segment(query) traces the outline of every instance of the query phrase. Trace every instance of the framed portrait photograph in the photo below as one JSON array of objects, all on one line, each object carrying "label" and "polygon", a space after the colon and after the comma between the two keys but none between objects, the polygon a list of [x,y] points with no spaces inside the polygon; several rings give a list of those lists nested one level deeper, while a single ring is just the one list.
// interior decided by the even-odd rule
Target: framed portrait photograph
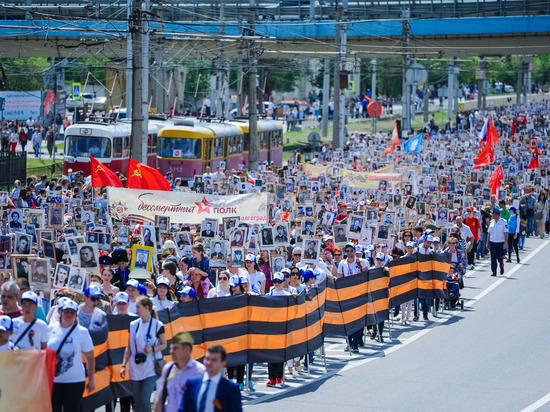
[{"label": "framed portrait photograph", "polygon": [[143,242],[145,246],[150,247],[154,249],[156,248],[156,238],[155,227],[151,225],[143,225],[141,228],[141,237]]},{"label": "framed portrait photograph", "polygon": [[439,208],[437,212],[437,219],[436,221],[438,225],[447,225],[449,222],[449,209],[447,208]]},{"label": "framed portrait photograph", "polygon": [[326,210],[323,213],[321,221],[321,225],[323,226],[330,227],[333,225],[337,215],[337,214],[338,213]]},{"label": "framed portrait photograph", "polygon": [[247,239],[248,228],[240,227],[235,227],[230,234],[230,246],[233,247],[240,247],[244,245]]},{"label": "framed portrait photograph", "polygon": [[395,225],[395,212],[393,211],[389,211],[385,210],[387,211],[382,212],[382,224],[387,225],[391,227],[394,227]]},{"label": "framed portrait photograph", "polygon": [[131,270],[138,269],[144,269],[150,272],[151,270],[151,266],[154,250],[152,247],[134,244],[132,249]]},{"label": "framed portrait photograph", "polygon": [[112,239],[111,234],[107,233],[99,233],[98,236],[98,246],[99,250],[104,251],[112,250],[111,249],[111,243]]},{"label": "framed portrait photograph", "polygon": [[408,215],[407,211],[413,209],[408,209],[403,206],[401,206],[396,208],[395,215],[395,224],[397,228],[401,229],[407,227],[408,221]]},{"label": "framed portrait photograph", "polygon": [[259,253],[259,249],[258,236],[257,234],[250,234],[248,238],[247,242],[245,242],[245,247],[248,253],[252,253],[256,254]]},{"label": "framed portrait photograph", "polygon": [[272,270],[271,274],[273,275],[273,273],[279,272],[286,267],[286,262],[284,256],[282,255],[276,254],[278,255],[271,255],[270,258],[270,265]]},{"label": "framed portrait photograph", "polygon": [[227,267],[227,258],[228,242],[225,240],[212,240],[210,244],[210,267]]},{"label": "framed portrait photograph", "polygon": [[223,236],[225,240],[228,240],[232,230],[236,227],[239,221],[239,217],[224,217],[223,219],[222,217],[223,231]]},{"label": "framed portrait photograph", "polygon": [[23,278],[29,279],[30,273],[29,258],[34,257],[34,255],[29,255],[11,254],[11,262],[12,274],[14,279]]},{"label": "framed portrait photograph", "polygon": [[78,255],[79,259],[79,267],[85,269],[89,272],[99,273],[99,259],[98,244],[94,243],[79,243],[77,246]]},{"label": "framed portrait photograph", "polygon": [[390,226],[386,224],[380,224],[377,229],[376,234],[376,239],[378,243],[385,243],[389,240],[391,226]]},{"label": "framed portrait photograph", "polygon": [[68,286],[71,267],[70,265],[60,263],[56,265],[55,270],[54,277],[52,285],[55,288],[59,289]]},{"label": "framed portrait photograph", "polygon": [[347,235],[348,239],[355,239],[359,240],[361,238],[361,234],[365,221],[365,217],[356,215],[351,215],[348,219],[349,224],[348,227],[348,231]]},{"label": "framed portrait photograph", "polygon": [[235,268],[238,267],[244,267],[244,248],[242,247],[232,247],[231,250],[231,267]]},{"label": "framed portrait photograph", "polygon": [[8,206],[8,192],[2,191],[0,191],[0,207],[3,206]]},{"label": "framed portrait photograph", "polygon": [[290,244],[290,240],[288,224],[287,222],[276,223],[273,227],[274,241],[275,247],[283,246],[287,246]]},{"label": "framed portrait photograph", "polygon": [[374,231],[373,228],[369,227],[364,227],[362,232],[361,239],[359,239],[359,244],[363,246],[368,246],[372,245],[373,241],[373,235]]},{"label": "framed portrait photograph", "polygon": [[32,246],[36,248],[38,247],[38,240],[37,231],[35,226],[31,224],[27,224],[25,228],[25,233],[31,236],[32,242]]},{"label": "framed portrait photograph", "polygon": [[156,215],[155,218],[155,224],[159,229],[161,233],[168,233],[170,228],[170,218],[167,216],[162,216]]},{"label": "framed portrait photograph", "polygon": [[302,237],[306,238],[307,237],[311,237],[315,236],[316,230],[316,226],[315,221],[311,220],[302,220],[301,223],[301,233]]},{"label": "framed portrait photograph", "polygon": [[88,276],[86,269],[73,266],[71,266],[69,276],[68,287],[72,289],[74,292],[82,294],[89,283],[87,278]]},{"label": "framed portrait photograph", "polygon": [[62,228],[64,225],[64,215],[63,208],[59,207],[53,207],[48,209],[48,226],[54,228]]},{"label": "framed portrait photograph", "polygon": [[409,196],[406,201],[405,205],[408,209],[412,209],[415,208],[416,202],[417,202],[417,198],[413,196]]},{"label": "framed portrait photograph", "polygon": [[27,225],[33,225],[36,229],[40,229],[43,228],[44,218],[44,214],[39,212],[35,212],[33,211],[27,213]]},{"label": "framed portrait photograph", "polygon": [[29,284],[33,287],[35,291],[39,291],[48,292],[51,290],[51,282],[50,277],[51,267],[51,263],[50,259],[41,258],[37,258],[33,257],[28,259],[30,266],[30,271]]},{"label": "framed portrait photograph", "polygon": [[333,228],[333,237],[334,243],[336,247],[340,247],[345,246],[346,243],[348,243],[347,234],[347,226],[346,224],[342,224],[340,225],[334,225]]},{"label": "framed portrait photograph", "polygon": [[32,235],[20,232],[17,232],[15,238],[14,253],[23,255],[31,253],[32,239]]},{"label": "framed portrait photograph", "polygon": [[130,235],[129,228],[128,226],[122,226],[118,228],[117,235],[117,242],[122,243],[128,243],[130,239]]},{"label": "framed portrait photograph", "polygon": [[217,219],[206,219],[201,222],[201,237],[205,238],[212,239],[217,236],[216,235],[218,230],[218,223]]},{"label": "framed portrait photograph", "polygon": [[81,222],[82,224],[95,223],[95,211],[88,210],[84,210],[83,212],[82,210]]},{"label": "framed portrait photograph", "polygon": [[14,233],[18,232],[23,231],[23,213],[21,209],[13,209],[8,212],[8,224],[9,232]]},{"label": "framed portrait photograph", "polygon": [[320,255],[321,239],[302,239],[302,254],[301,261],[305,263],[310,263],[314,264],[318,263],[318,260]]},{"label": "framed portrait photograph", "polygon": [[83,236],[77,236],[75,237],[70,237],[66,239],[65,243],[67,246],[68,253],[70,257],[72,262],[78,264],[79,259],[78,254],[78,244],[82,244],[86,242]]},{"label": "framed portrait photograph", "polygon": [[187,246],[191,246],[191,241],[190,236],[188,231],[180,231],[175,234],[175,238],[174,240],[178,249],[178,250],[182,249]]},{"label": "framed portrait photograph", "polygon": [[56,259],[56,253],[55,244],[53,241],[45,240],[47,239],[42,239],[42,243],[41,245],[44,257],[51,259]]},{"label": "framed portrait photograph", "polygon": [[274,240],[273,231],[273,227],[269,226],[263,226],[260,230],[259,234],[260,240],[260,246],[262,250],[275,250],[276,248]]},{"label": "framed portrait photograph", "polygon": [[378,224],[379,216],[378,210],[376,209],[367,209],[365,210],[365,214],[366,222],[367,222],[369,226],[374,226]]},{"label": "framed portrait photograph", "polygon": [[85,233],[85,239],[86,243],[98,243],[99,241],[99,232],[91,231]]}]

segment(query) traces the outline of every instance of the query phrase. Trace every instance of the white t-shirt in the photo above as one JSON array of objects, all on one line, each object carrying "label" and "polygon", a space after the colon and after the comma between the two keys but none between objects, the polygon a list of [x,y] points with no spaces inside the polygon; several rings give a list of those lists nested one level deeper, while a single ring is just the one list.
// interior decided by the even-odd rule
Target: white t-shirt
[{"label": "white t-shirt", "polygon": [[161,310],[170,308],[171,309],[174,305],[175,303],[171,300],[168,299],[160,300],[158,296],[153,297],[153,309],[157,312]]},{"label": "white t-shirt", "polygon": [[250,288],[252,291],[258,294],[261,294],[261,283],[265,281],[266,280],[265,275],[264,273],[260,271],[256,271],[255,273],[249,273],[247,272],[246,274],[249,280]]},{"label": "white t-shirt", "polygon": [[[58,356],[58,360],[56,368],[56,375],[54,378],[54,383],[76,383],[85,381],[85,371],[82,359],[82,353],[93,351],[93,343],[88,330],[80,325],[77,325],[65,342]],[[72,327],[63,328],[60,323],[49,325],[49,339],[47,343],[47,347],[57,351],[64,338]]]},{"label": "white t-shirt", "polygon": [[[36,321],[32,327],[22,338],[17,344],[18,349],[41,349],[41,343],[47,343],[49,338],[48,325],[43,321],[37,318]],[[14,328],[13,329],[13,333],[10,337],[10,341],[15,344],[24,331],[25,331],[30,324],[30,322],[24,322],[22,316],[17,318],[13,319]]]},{"label": "white t-shirt", "polygon": [[221,288],[217,287],[219,288],[211,288],[207,296],[208,299],[212,298],[216,295],[218,296],[216,297],[221,297],[230,296],[230,292],[224,292]]},{"label": "white t-shirt", "polygon": [[[155,375],[154,360],[162,357],[161,353],[156,350],[154,358],[153,353],[146,354],[146,362],[135,364],[135,353],[144,353],[144,348],[147,347],[157,346],[161,343],[157,336],[161,333],[164,333],[163,323],[155,318],[151,317],[150,321],[144,324],[140,318],[135,320],[130,323],[130,345],[129,376],[131,380],[142,380]],[[149,334],[149,324],[152,320],[152,322]]]},{"label": "white t-shirt", "polygon": [[[360,273],[364,271],[368,270],[369,266],[368,262],[363,259],[359,259],[355,258],[353,262],[349,263],[347,258],[340,262],[337,273],[341,274],[345,277]],[[358,264],[359,261],[360,267]]]},{"label": "white t-shirt", "polygon": [[269,293],[270,295],[275,296],[289,296],[292,294],[288,292],[284,290],[285,289],[279,291],[272,288]]}]

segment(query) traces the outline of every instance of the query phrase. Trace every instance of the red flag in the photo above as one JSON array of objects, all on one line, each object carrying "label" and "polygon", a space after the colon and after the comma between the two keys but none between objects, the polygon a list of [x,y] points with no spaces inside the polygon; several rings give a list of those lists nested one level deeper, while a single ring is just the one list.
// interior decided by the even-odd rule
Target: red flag
[{"label": "red flag", "polygon": [[399,145],[399,135],[397,126],[397,122],[395,122],[394,127],[392,133],[392,149],[395,150],[397,145]]},{"label": "red flag", "polygon": [[384,149],[384,150],[386,154],[390,154],[392,151],[392,146],[390,146],[385,148]]},{"label": "red flag", "polygon": [[171,188],[170,184],[166,178],[157,170],[146,165],[138,162],[132,159],[129,159],[129,164],[127,180],[127,187],[129,188],[153,190],[160,190],[169,191]]},{"label": "red flag", "polygon": [[372,99],[366,95],[364,96],[369,103],[373,102],[372,101]]},{"label": "red flag", "polygon": [[512,121],[511,135],[510,135],[511,137],[515,136],[515,118],[513,118]]},{"label": "red flag", "polygon": [[498,141],[498,135],[496,130],[493,124],[492,119],[489,119],[489,122],[487,130],[487,142],[492,144],[494,147]]},{"label": "red flag", "polygon": [[356,161],[353,168],[356,170],[360,171],[361,172],[362,170],[360,166],[357,161]]},{"label": "red flag", "polygon": [[91,157],[91,169],[92,187],[101,187],[108,186],[119,187],[123,187],[123,186],[118,176],[111,170],[106,166],[101,163],[92,156]]},{"label": "red flag", "polygon": [[502,165],[499,165],[499,166],[493,173],[489,181],[488,185],[491,189],[491,194],[494,195],[496,194],[498,189],[500,186],[500,181],[504,178]]},{"label": "red flag", "polygon": [[528,169],[538,169],[539,167],[539,159],[540,149],[537,148],[533,150],[533,153],[528,166]]}]

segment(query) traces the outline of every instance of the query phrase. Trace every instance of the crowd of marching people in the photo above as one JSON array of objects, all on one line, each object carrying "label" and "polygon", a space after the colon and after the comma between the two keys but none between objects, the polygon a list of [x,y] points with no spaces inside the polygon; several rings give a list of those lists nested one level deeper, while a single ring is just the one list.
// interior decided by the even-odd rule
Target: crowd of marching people
[{"label": "crowd of marching people", "polygon": [[[444,305],[455,306],[467,272],[490,255],[492,276],[503,275],[506,263],[519,262],[527,238],[549,234],[547,141],[550,106],[545,101],[521,107],[511,106],[468,114],[468,128],[439,132],[429,128],[404,141],[394,132],[372,135],[356,132],[350,135],[343,150],[323,143],[309,165],[294,154],[283,168],[267,163],[254,175],[241,170],[206,172],[184,189],[169,175],[173,190],[187,190],[219,195],[263,191],[268,193],[268,225],[251,224],[233,216],[191,224],[172,223],[162,215],[153,224],[118,220],[111,215],[104,188],[97,188],[81,173],[57,179],[29,177],[25,183],[17,181],[11,192],[0,192],[2,219],[0,242],[1,303],[0,318],[0,350],[52,349],[58,354],[51,402],[54,411],[77,411],[85,390],[95,390],[93,333],[104,333],[108,315],[133,316],[119,376],[130,381],[133,395],[119,398],[121,411],[175,411],[223,401],[212,396],[210,383],[226,388],[228,402],[240,409],[240,396],[233,389],[256,391],[253,364],[225,368],[225,376],[237,386],[220,381],[226,358],[225,349],[211,346],[202,364],[192,358],[193,338],[187,333],[177,333],[169,339],[157,313],[194,300],[217,299],[241,294],[283,296],[305,295],[322,283],[387,266],[390,261],[417,254],[447,253],[452,264],[447,277],[448,298]],[[436,315],[440,300],[414,299],[393,309],[393,316],[405,327],[412,322],[423,322]],[[303,353],[304,357],[268,365],[268,387],[275,387],[307,366],[315,355]],[[358,353],[365,336],[383,341],[384,321],[348,336],[346,351]],[[173,361],[163,365],[161,352],[168,348]]]}]

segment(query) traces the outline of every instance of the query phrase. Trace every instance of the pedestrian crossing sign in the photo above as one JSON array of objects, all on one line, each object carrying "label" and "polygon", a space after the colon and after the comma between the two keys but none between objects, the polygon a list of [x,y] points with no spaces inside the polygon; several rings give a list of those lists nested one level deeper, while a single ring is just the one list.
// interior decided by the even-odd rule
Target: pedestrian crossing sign
[{"label": "pedestrian crossing sign", "polygon": [[74,83],[72,84],[72,88],[73,94],[72,92],[73,98],[73,99],[78,100],[82,99],[81,98],[81,83]]},{"label": "pedestrian crossing sign", "polygon": [[352,80],[348,80],[348,86],[344,91],[348,93],[355,92],[355,88],[354,81]]}]

